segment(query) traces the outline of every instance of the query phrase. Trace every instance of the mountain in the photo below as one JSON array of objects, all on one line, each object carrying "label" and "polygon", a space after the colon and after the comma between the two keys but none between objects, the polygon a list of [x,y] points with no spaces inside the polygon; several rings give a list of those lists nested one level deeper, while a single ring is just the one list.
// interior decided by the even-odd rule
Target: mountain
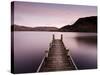
[{"label": "mountain", "polygon": [[11,31],[31,31],[33,29],[30,27],[28,27],[16,25],[11,25]]},{"label": "mountain", "polygon": [[57,31],[59,29],[55,27],[34,27],[33,30],[36,31]]},{"label": "mountain", "polygon": [[75,23],[71,25],[67,25],[58,29],[59,28],[53,27],[30,27],[15,25],[11,25],[11,31],[53,31],[66,32],[97,32],[97,16],[90,16],[92,17],[87,17],[79,18]]},{"label": "mountain", "polygon": [[29,27],[16,25],[11,25],[11,31],[57,31],[59,29],[55,27]]},{"label": "mountain", "polygon": [[59,31],[66,32],[97,32],[97,16],[93,16],[89,17],[79,18],[75,23],[71,25],[67,25],[59,29]]}]

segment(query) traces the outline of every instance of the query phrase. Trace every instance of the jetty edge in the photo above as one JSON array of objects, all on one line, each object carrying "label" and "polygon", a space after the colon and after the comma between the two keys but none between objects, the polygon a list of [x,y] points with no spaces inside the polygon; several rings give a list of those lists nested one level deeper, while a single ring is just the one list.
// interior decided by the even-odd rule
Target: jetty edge
[{"label": "jetty edge", "polygon": [[47,50],[45,51],[45,55],[37,70],[37,72],[44,72],[57,71],[61,71],[74,70],[78,70],[78,69],[73,60],[70,54],[70,52],[68,48],[67,50],[65,46],[64,45],[63,40],[63,36],[61,33],[61,38],[59,39],[55,39],[55,35],[53,33],[52,41],[49,46],[49,50]]}]

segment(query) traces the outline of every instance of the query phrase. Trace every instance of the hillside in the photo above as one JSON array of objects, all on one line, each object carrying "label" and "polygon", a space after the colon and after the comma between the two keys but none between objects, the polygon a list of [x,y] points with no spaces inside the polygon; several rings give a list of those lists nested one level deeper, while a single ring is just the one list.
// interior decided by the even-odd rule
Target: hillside
[{"label": "hillside", "polygon": [[30,27],[15,25],[11,25],[11,31],[54,31],[67,32],[97,32],[97,16],[90,16],[92,17],[87,17],[79,18],[74,24],[70,25],[65,25],[64,27],[57,29],[59,28],[53,27]]},{"label": "hillside", "polygon": [[67,25],[59,29],[59,31],[66,32],[97,32],[97,16],[93,16],[89,17],[79,18],[75,23],[71,25]]},{"label": "hillside", "polygon": [[11,31],[57,31],[59,29],[55,27],[28,27],[16,25],[11,25]]}]

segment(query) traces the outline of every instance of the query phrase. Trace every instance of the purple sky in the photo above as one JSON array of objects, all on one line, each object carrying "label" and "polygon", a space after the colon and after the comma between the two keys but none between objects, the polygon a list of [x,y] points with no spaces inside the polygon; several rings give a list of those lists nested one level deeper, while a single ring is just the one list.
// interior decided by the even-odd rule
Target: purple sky
[{"label": "purple sky", "polygon": [[63,26],[73,24],[78,18],[82,17],[93,16],[97,16],[97,7],[95,6],[85,6],[75,5],[59,4],[55,4],[41,3],[21,2],[15,2],[14,5],[14,24],[20,25],[33,27],[42,26],[49,26],[58,27],[58,28]]}]

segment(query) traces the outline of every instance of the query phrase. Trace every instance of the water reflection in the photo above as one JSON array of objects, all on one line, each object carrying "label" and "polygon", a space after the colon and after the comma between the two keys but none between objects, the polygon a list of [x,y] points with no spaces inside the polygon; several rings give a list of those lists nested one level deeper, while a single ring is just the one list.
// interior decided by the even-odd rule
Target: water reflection
[{"label": "water reflection", "polygon": [[16,73],[31,72],[36,72],[37,69],[43,58],[45,50],[48,50],[49,46],[50,41],[51,43],[52,38],[52,34],[55,34],[56,39],[60,39],[61,34],[63,34],[63,41],[66,47],[67,48],[69,49],[73,58],[75,62],[75,63],[79,69],[83,69],[96,68],[97,64],[97,44],[96,33],[80,33],[62,32],[64,33],[60,32],[14,32],[14,57],[15,71]]},{"label": "water reflection", "polygon": [[[97,66],[97,38],[95,33],[95,35],[93,34],[94,35],[90,34],[90,36],[88,32],[86,35],[82,35],[85,33],[83,33],[78,36],[68,38],[66,37],[66,39],[64,39],[65,47],[66,45],[67,49],[68,47],[71,52],[71,54],[79,70],[80,69],[87,69],[96,68]],[[66,36],[67,36],[68,35],[64,35]]]},{"label": "water reflection", "polygon": [[93,45],[97,44],[97,37],[95,36],[90,37],[92,36],[84,36],[86,37],[82,36],[84,37],[77,37],[75,38],[76,40],[85,44],[92,44],[90,45],[95,44]]}]

